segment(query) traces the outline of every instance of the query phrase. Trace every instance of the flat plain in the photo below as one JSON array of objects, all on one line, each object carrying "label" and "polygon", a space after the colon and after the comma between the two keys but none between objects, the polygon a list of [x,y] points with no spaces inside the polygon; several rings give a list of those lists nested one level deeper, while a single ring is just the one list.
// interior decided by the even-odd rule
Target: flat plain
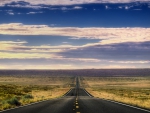
[{"label": "flat plain", "polygon": [[81,88],[85,88],[88,92],[94,96],[99,98],[113,100],[131,105],[140,107],[148,109],[150,109],[150,69],[109,69],[103,70],[92,69],[90,70],[0,70],[0,110],[3,110],[12,108],[44,100],[48,100],[54,98],[62,97],[65,93],[75,86],[76,82],[76,77],[78,77]]},{"label": "flat plain", "polygon": [[92,95],[96,97],[101,98],[118,101],[118,102],[122,102],[127,104],[144,108],[149,109],[150,109],[150,77],[147,76],[143,77],[129,77],[123,76],[125,77],[85,77],[81,78],[85,81],[83,81],[83,85],[86,87],[87,91],[89,91]]},{"label": "flat plain", "polygon": [[57,98],[60,97],[66,93],[70,88],[70,87],[74,86],[75,78],[72,76],[48,76],[40,75],[42,76],[30,75],[24,75],[16,76],[14,75],[10,76],[5,75],[0,77],[0,110],[3,110],[15,107],[32,103],[53,98]]}]

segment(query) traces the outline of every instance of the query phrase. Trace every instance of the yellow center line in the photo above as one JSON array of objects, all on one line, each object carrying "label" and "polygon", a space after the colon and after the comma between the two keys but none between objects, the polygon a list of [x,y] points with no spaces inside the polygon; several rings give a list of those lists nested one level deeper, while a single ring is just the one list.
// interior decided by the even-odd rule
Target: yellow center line
[{"label": "yellow center line", "polygon": [[79,106],[76,106],[76,108],[79,108]]}]

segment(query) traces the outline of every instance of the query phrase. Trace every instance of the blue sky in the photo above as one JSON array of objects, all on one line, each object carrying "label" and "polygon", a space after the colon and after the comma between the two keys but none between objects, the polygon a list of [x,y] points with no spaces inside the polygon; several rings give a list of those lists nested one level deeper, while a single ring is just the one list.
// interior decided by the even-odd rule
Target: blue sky
[{"label": "blue sky", "polygon": [[79,0],[81,1],[75,0],[57,0],[53,1],[47,0],[35,0],[37,1],[29,0],[21,0],[23,1],[15,0],[0,0],[0,69],[83,69],[96,68],[100,69],[107,68],[150,68],[150,0]]}]

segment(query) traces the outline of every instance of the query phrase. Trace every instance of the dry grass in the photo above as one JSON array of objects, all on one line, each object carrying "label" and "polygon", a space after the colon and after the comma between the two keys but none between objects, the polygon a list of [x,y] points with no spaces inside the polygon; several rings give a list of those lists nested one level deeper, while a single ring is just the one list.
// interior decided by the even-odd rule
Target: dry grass
[{"label": "dry grass", "polygon": [[84,83],[88,84],[88,86],[90,87],[86,88],[93,96],[101,98],[113,100],[129,104],[136,106],[138,106],[144,108],[150,109],[150,77],[88,77],[84,77]]},{"label": "dry grass", "polygon": [[5,76],[7,77],[0,77],[0,110],[3,110],[11,108],[18,106],[27,104],[43,100],[60,97],[64,94],[69,90],[71,86],[74,86],[74,80],[75,78],[71,76],[62,76],[64,77],[56,76],[45,76],[47,77],[39,76],[26,76],[28,77],[22,76],[24,77],[16,76],[11,77]]},{"label": "dry grass", "polygon": [[67,77],[62,76],[64,77],[58,76],[30,76],[24,77],[26,76],[20,77],[22,76],[18,77],[20,76],[5,76],[0,77],[0,84],[14,84],[18,85],[16,84],[21,85],[58,85],[62,86],[63,85],[68,84],[68,82],[72,81],[73,77],[65,76]]}]

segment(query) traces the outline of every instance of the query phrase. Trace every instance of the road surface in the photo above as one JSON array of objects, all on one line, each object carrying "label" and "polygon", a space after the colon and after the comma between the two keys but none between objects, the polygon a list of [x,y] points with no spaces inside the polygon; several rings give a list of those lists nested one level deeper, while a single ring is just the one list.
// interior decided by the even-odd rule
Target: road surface
[{"label": "road surface", "polygon": [[78,78],[76,80],[76,87],[72,89],[68,92],[61,98],[54,99],[42,102],[27,106],[14,109],[5,111],[2,113],[150,113],[149,111],[143,111],[145,110],[135,108],[128,106],[123,105],[105,100],[97,98],[92,97],[89,93],[87,93],[84,89],[80,88],[80,86]]}]

